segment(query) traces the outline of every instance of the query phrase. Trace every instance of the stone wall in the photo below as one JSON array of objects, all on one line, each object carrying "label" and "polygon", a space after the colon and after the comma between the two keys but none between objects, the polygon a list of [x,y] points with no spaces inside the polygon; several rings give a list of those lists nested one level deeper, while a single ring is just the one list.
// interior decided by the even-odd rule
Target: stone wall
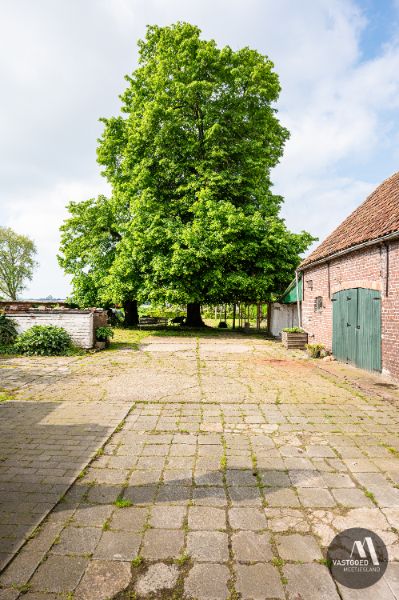
[{"label": "stone wall", "polygon": [[95,342],[95,328],[107,324],[107,316],[106,311],[78,310],[40,310],[18,311],[7,311],[6,316],[11,318],[16,322],[17,326],[18,332],[22,332],[35,325],[53,325],[64,328],[69,334],[76,345],[85,349],[89,349],[93,347]]},{"label": "stone wall", "polygon": [[[359,287],[380,290],[382,299],[382,359],[383,371],[399,379],[399,241],[395,241],[385,245],[376,245],[363,250],[359,250],[314,267],[310,266],[304,270],[303,278],[302,325],[309,335],[309,343],[322,343],[331,351],[332,345],[332,295],[341,290]],[[318,297],[318,308],[314,305]]]}]

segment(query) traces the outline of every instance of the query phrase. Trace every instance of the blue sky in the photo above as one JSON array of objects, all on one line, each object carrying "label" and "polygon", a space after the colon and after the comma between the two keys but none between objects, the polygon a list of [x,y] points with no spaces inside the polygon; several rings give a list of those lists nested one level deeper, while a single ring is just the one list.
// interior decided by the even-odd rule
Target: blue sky
[{"label": "blue sky", "polygon": [[199,25],[205,38],[215,38],[219,45],[230,44],[234,49],[248,44],[271,57],[280,76],[282,92],[278,105],[280,119],[291,133],[283,159],[272,175],[276,191],[285,197],[283,213],[289,227],[296,231],[305,229],[322,239],[383,180],[399,169],[399,0],[197,0],[56,0],[0,0],[2,18],[0,22],[0,79],[3,85],[0,101],[0,223],[32,236],[39,249],[39,266],[24,296],[65,296],[69,291],[68,280],[57,265],[56,255],[59,244],[59,227],[66,215],[65,206],[69,200],[79,201],[109,191],[96,163],[96,140],[102,130],[97,118],[117,114],[119,105],[118,95],[125,88],[124,75],[134,69],[136,62],[136,40],[144,35],[146,23],[169,24],[178,20],[186,20]]},{"label": "blue sky", "polygon": [[363,60],[368,60],[378,56],[381,52],[385,44],[395,35],[398,24],[398,12],[394,0],[362,0],[359,4],[367,21],[367,23],[360,37],[360,46]]}]

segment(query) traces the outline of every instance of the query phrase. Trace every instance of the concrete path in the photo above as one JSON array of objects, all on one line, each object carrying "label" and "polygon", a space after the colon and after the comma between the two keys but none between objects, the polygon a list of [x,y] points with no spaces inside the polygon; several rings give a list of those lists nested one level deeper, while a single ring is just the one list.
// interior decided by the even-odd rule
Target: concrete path
[{"label": "concrete path", "polygon": [[[145,337],[139,351],[127,348],[88,357],[68,359],[14,359],[0,362],[1,388],[9,390],[17,399],[0,405],[0,554],[4,564],[14,557],[0,576],[0,600],[22,597],[28,600],[75,599],[239,599],[288,598],[306,600],[399,599],[399,392],[391,383],[338,364],[306,360],[301,353],[286,353],[278,343],[228,334],[216,337]],[[391,563],[384,578],[372,588],[356,591],[336,586],[325,564],[325,549],[336,533],[353,526],[372,528],[387,543]]]}]

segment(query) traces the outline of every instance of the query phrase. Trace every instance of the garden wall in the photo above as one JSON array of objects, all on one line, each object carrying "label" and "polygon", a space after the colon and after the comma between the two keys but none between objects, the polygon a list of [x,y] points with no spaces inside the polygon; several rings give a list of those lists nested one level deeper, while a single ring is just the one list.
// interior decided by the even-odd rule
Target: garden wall
[{"label": "garden wall", "polygon": [[273,303],[271,306],[271,315],[270,330],[272,335],[276,337],[281,337],[282,329],[296,327],[299,325],[297,304],[292,304]]},{"label": "garden wall", "polygon": [[20,310],[10,310],[6,312],[6,316],[13,319],[16,323],[19,334],[35,325],[53,325],[64,328],[69,334],[76,345],[85,349],[93,348],[95,341],[95,332],[96,328],[107,324],[107,315],[106,311],[100,310],[61,310],[54,309],[39,310],[31,309],[26,311]]}]

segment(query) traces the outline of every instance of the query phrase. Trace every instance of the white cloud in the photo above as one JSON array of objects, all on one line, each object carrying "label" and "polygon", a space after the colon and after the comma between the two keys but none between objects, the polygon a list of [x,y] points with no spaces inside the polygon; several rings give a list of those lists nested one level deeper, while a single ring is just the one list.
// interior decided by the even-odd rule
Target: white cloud
[{"label": "white cloud", "polygon": [[60,240],[60,225],[68,215],[66,206],[71,200],[82,201],[95,196],[100,193],[109,193],[108,185],[98,178],[91,181],[73,181],[59,182],[55,186],[14,198],[12,203],[7,207],[8,213],[7,225],[20,233],[33,237],[37,246],[37,258],[39,265],[34,274],[34,278],[24,293],[24,297],[43,297],[60,295],[64,297],[66,290],[66,282],[69,283],[69,276],[66,279],[58,265],[56,256],[59,250]]},{"label": "white cloud", "polygon": [[277,191],[285,196],[284,214],[290,227],[299,230],[305,228],[322,238],[359,203],[371,189],[394,170],[398,158],[399,56],[398,39],[387,40],[377,57],[364,60],[360,40],[367,26],[367,18],[355,0],[218,0],[89,0],[8,0],[2,2],[2,18],[0,24],[0,79],[3,83],[0,104],[0,220],[22,232],[29,233],[39,245],[41,266],[28,293],[34,295],[65,294],[67,286],[55,260],[58,243],[58,229],[65,215],[64,205],[68,199],[83,199],[108,189],[99,178],[95,157],[96,139],[101,132],[98,117],[116,114],[119,104],[118,95],[126,85],[122,77],[134,69],[137,56],[136,40],[143,37],[147,23],[167,24],[185,19],[201,26],[205,38],[214,37],[220,45],[228,44],[235,48],[248,45],[268,54],[274,62],[283,87],[279,104],[280,118],[292,133],[282,162],[273,175]]}]

